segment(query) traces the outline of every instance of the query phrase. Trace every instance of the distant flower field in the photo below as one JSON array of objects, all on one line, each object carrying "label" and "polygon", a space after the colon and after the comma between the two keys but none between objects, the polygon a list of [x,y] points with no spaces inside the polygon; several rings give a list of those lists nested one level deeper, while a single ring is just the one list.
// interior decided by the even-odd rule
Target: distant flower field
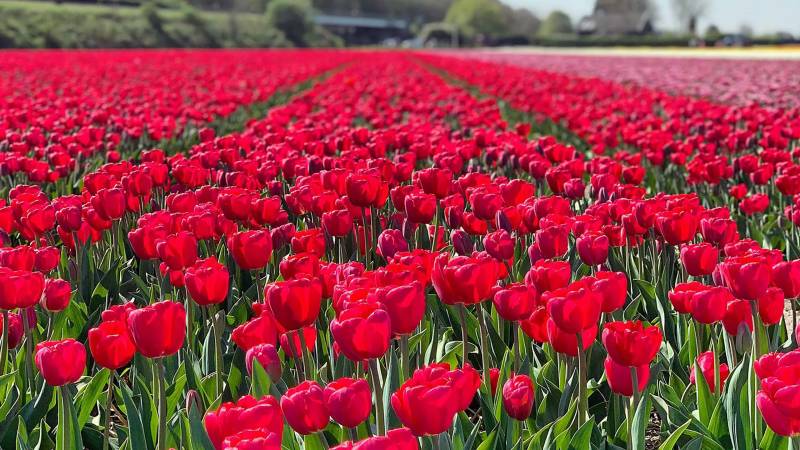
[{"label": "distant flower field", "polygon": [[800,357],[796,302],[800,294],[800,115],[796,63],[519,54],[349,51],[160,51],[0,52],[0,445],[4,449],[376,450],[601,449],[800,449]]}]

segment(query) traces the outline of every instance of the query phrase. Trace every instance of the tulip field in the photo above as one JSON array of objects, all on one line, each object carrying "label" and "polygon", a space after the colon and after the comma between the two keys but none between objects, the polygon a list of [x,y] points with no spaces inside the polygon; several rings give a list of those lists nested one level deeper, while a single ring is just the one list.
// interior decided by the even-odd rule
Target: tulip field
[{"label": "tulip field", "polygon": [[796,62],[610,58],[526,54],[318,50],[0,51],[0,449],[387,450],[593,449],[800,450],[800,332],[797,315],[800,281],[800,100]]}]

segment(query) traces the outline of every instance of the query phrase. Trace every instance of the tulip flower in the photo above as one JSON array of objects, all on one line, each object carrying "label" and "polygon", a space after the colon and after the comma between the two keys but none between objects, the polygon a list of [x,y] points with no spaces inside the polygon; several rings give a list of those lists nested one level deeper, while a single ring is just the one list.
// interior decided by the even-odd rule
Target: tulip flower
[{"label": "tulip flower", "polygon": [[535,398],[535,392],[533,382],[529,376],[523,374],[510,377],[504,384],[502,390],[503,407],[507,414],[514,419],[521,421],[525,420],[530,416]]},{"label": "tulip flower", "polygon": [[229,436],[224,439],[222,446],[223,450],[281,450],[281,442],[280,435],[268,430],[262,429],[254,429],[252,430],[245,430]]},{"label": "tulip flower", "polygon": [[267,266],[270,260],[272,252],[272,238],[268,230],[251,230],[235,233],[229,236],[227,240],[227,244],[228,250],[239,267],[244,270],[249,270],[262,269]]},{"label": "tulip flower", "polygon": [[710,275],[717,263],[719,254],[717,248],[708,243],[685,245],[681,247],[680,254],[681,261],[689,275],[694,276],[701,276]]},{"label": "tulip flower", "polygon": [[405,427],[409,428],[414,435],[419,436],[438,435],[450,427],[458,410],[455,401],[456,394],[452,386],[452,381],[447,378],[447,372],[441,368],[436,366],[418,369],[391,397],[391,404],[397,416]]},{"label": "tulip flower", "polygon": [[800,351],[794,350],[784,354],[774,353],[766,354],[754,362],[754,370],[760,381],[761,388],[756,395],[756,405],[766,423],[776,434],[793,438],[793,445],[796,437],[800,436],[800,414],[794,406],[795,394],[799,387],[797,377],[788,374],[795,374],[800,355]]},{"label": "tulip flower", "polygon": [[45,282],[45,286],[43,294],[39,304],[46,310],[52,312],[62,311],[68,307],[72,292],[70,283],[68,281],[59,279],[47,279]]},{"label": "tulip flower", "polygon": [[662,342],[662,334],[659,328],[652,326],[645,328],[639,320],[629,322],[610,322],[605,325],[602,334],[602,341],[607,350],[609,356],[615,363],[629,367],[636,367],[644,365],[649,365],[659,350]]},{"label": "tulip flower", "polygon": [[192,266],[187,268],[184,276],[186,288],[191,298],[200,306],[206,306],[223,302],[228,297],[229,279],[229,274],[227,268],[219,263],[214,257],[199,260]]},{"label": "tulip flower", "polygon": [[307,380],[288,390],[281,399],[280,405],[286,420],[290,427],[299,434],[307,435],[321,431],[328,425],[330,417],[326,404],[322,387],[314,381]]},{"label": "tulip flower", "polygon": [[49,385],[57,387],[76,382],[82,375],[85,369],[86,363],[86,352],[84,346],[73,339],[67,339],[59,341],[47,341],[39,343],[36,348],[35,362],[37,367],[45,380]]},{"label": "tulip flower", "polygon": [[[633,396],[633,379],[630,372],[634,368],[616,363],[612,358],[607,357],[604,362],[605,375],[611,391],[617,394],[629,397]],[[640,393],[646,389],[650,376],[650,368],[648,363],[635,367],[637,384],[637,391]]]},{"label": "tulip flower", "polygon": [[329,383],[325,388],[323,392],[323,396],[325,404],[333,420],[348,428],[354,428],[369,418],[372,406],[371,398],[372,394],[369,388],[367,381],[363,379],[340,378]]},{"label": "tulip flower", "polygon": [[210,439],[216,450],[222,450],[225,439],[244,431],[265,430],[278,436],[279,442],[283,432],[283,415],[277,400],[273,397],[266,396],[258,400],[249,395],[245,395],[235,402],[225,402],[216,409],[205,414],[204,423]]},{"label": "tulip flower", "polygon": [[272,283],[265,288],[265,297],[276,320],[285,329],[291,331],[312,325],[319,314],[322,297],[322,285],[318,279],[302,278]]},{"label": "tulip flower", "polygon": [[609,246],[609,241],[607,235],[595,232],[593,233],[585,233],[576,239],[576,246],[579,256],[583,263],[589,266],[598,266],[606,262],[608,256]]},{"label": "tulip flower", "polygon": [[257,361],[263,367],[267,374],[271,377],[273,381],[280,379],[282,370],[280,357],[274,345],[270,344],[257,344],[247,350],[245,357],[246,367],[249,374],[253,373],[253,360]]},{"label": "tulip flower", "polygon": [[[709,351],[699,355],[696,360],[696,365],[706,382],[711,392],[716,392],[721,391],[730,372],[727,364],[723,363],[719,364],[719,371],[720,389],[717,391],[716,381],[715,366],[714,361],[716,357],[714,353]],[[690,381],[693,385],[696,383],[695,372],[695,367],[690,367],[689,373],[690,377]]]},{"label": "tulip flower", "polygon": [[330,449],[333,450],[381,450],[389,448],[395,450],[419,450],[419,443],[413,433],[407,428],[399,428],[397,429],[389,430],[385,436],[376,436],[356,442],[347,441]]}]

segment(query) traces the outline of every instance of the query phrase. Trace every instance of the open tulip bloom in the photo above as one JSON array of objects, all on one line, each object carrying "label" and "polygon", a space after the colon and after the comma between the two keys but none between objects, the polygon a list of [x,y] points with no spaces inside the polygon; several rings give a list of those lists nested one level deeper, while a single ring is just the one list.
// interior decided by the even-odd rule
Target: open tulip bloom
[{"label": "open tulip bloom", "polygon": [[113,449],[447,449],[645,448],[645,439],[664,448],[800,449],[800,422],[797,300],[800,296],[800,91],[791,77],[800,67],[788,62],[605,58],[495,53],[308,50],[2,52],[0,76],[0,406],[0,448]]}]

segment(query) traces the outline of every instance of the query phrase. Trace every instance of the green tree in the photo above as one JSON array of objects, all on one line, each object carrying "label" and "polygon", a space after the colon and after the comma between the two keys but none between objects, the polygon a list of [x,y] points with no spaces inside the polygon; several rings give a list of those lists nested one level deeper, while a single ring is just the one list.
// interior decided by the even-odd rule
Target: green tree
[{"label": "green tree", "polygon": [[267,21],[270,25],[284,33],[287,39],[297,46],[306,46],[306,35],[313,30],[312,13],[311,7],[305,0],[271,0],[266,9],[266,15]]},{"label": "green tree", "polygon": [[573,32],[572,22],[569,16],[561,10],[555,10],[550,13],[542,23],[539,29],[539,35],[548,36],[562,34],[568,34]]},{"label": "green tree", "polygon": [[477,35],[484,35],[492,37],[498,36],[504,33],[506,27],[503,6],[496,0],[455,0],[448,10],[445,18],[445,22],[456,25],[463,34],[469,37],[473,37]]}]

